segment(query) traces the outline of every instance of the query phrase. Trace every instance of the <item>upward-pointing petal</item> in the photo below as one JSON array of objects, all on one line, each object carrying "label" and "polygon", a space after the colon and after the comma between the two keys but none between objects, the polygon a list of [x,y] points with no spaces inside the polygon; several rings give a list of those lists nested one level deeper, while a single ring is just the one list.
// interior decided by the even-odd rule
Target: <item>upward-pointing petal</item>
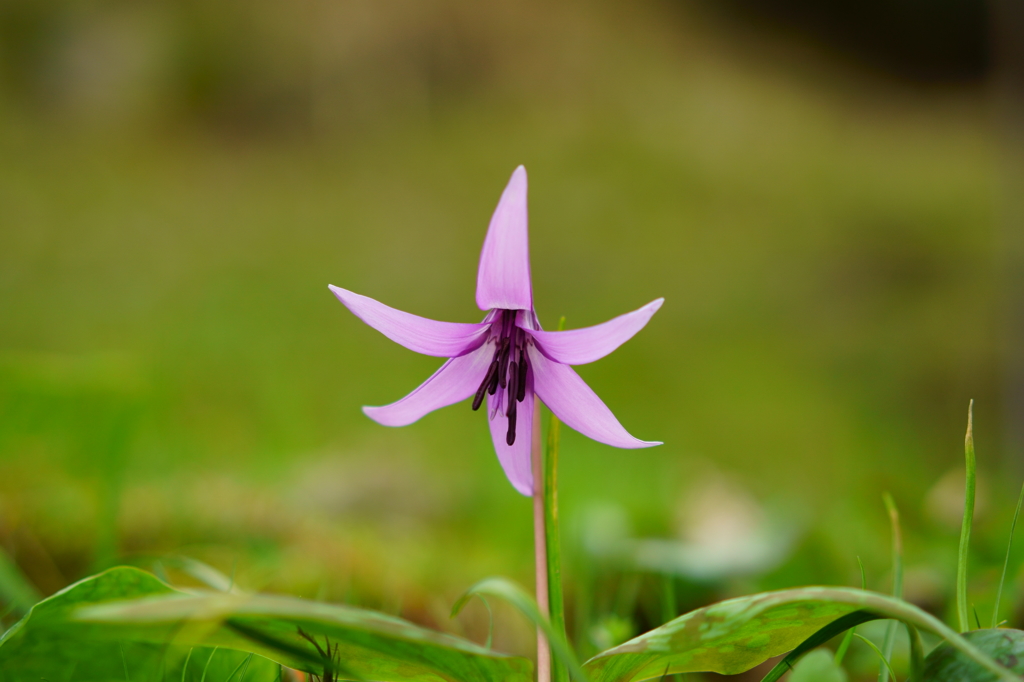
[{"label": "upward-pointing petal", "polygon": [[662,444],[658,442],[641,441],[630,435],[607,407],[571,367],[549,360],[533,346],[528,348],[535,390],[539,398],[568,426],[596,441],[622,448],[643,448]]},{"label": "upward-pointing petal", "polygon": [[533,336],[541,350],[547,357],[562,364],[577,365],[593,362],[607,355],[642,329],[664,302],[662,297],[639,309],[595,326],[567,331],[550,331],[532,330],[528,332]]},{"label": "upward-pointing petal", "polygon": [[431,411],[462,401],[475,393],[490,363],[493,352],[488,348],[479,348],[474,352],[447,361],[430,377],[422,384],[402,399],[389,405],[378,407],[364,406],[363,411],[367,416],[385,426],[403,426],[413,423]]},{"label": "upward-pointing petal", "polygon": [[476,296],[477,305],[483,310],[498,309],[532,309],[532,292],[528,243],[527,192],[527,178],[525,168],[519,165],[515,170],[501,197],[490,222],[480,258]]},{"label": "upward-pointing petal", "polygon": [[329,284],[330,291],[357,317],[392,340],[418,353],[439,357],[456,357],[474,350],[486,340],[489,323],[454,323],[431,320],[392,308],[375,300]]}]

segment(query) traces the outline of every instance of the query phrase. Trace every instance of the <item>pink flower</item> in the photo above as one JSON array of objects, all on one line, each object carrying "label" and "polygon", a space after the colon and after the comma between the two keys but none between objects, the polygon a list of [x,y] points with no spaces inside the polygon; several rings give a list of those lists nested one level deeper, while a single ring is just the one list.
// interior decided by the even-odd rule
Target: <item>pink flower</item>
[{"label": "pink flower", "polygon": [[528,247],[527,178],[524,166],[516,168],[498,203],[485,238],[478,271],[476,302],[487,314],[478,324],[434,321],[407,313],[333,285],[329,288],[351,312],[395,342],[422,354],[449,358],[430,378],[402,399],[387,406],[362,408],[365,414],[384,426],[407,426],[432,411],[473,397],[472,408],[476,411],[486,398],[488,419],[497,456],[511,484],[523,495],[532,495],[531,438],[535,394],[567,425],[596,441],[622,448],[643,448],[661,444],[636,439],[625,430],[613,414],[570,366],[584,364],[603,358],[638,332],[661,306],[664,299],[658,299],[637,310],[589,328],[557,332],[542,330],[534,312]]}]

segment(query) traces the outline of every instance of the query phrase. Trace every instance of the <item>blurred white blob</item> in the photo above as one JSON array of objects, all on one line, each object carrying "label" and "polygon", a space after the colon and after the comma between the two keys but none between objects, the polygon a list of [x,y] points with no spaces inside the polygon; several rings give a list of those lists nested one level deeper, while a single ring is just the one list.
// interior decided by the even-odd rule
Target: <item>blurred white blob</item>
[{"label": "blurred white blob", "polygon": [[635,569],[674,575],[700,581],[710,581],[761,574],[781,564],[791,552],[797,533],[793,526],[781,523],[766,512],[750,493],[733,481],[719,474],[712,474],[703,479],[682,497],[676,513],[676,539],[632,538],[625,512],[617,508],[603,507],[592,509],[586,519],[584,537],[585,548],[591,555],[621,561]]},{"label": "blurred white blob", "polygon": [[[965,483],[966,475],[962,466],[950,470],[939,479],[927,494],[925,504],[926,513],[932,519],[951,531],[960,530],[964,509]],[[976,479],[976,495],[974,515],[975,522],[984,517],[987,510],[987,485],[979,473]]]}]

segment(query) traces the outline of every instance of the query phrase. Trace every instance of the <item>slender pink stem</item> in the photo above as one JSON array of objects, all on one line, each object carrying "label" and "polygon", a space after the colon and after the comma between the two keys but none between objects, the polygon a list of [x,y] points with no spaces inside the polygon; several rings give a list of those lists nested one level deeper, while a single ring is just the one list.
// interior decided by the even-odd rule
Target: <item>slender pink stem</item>
[{"label": "slender pink stem", "polygon": [[[545,617],[550,617],[545,521],[541,426],[541,417],[540,400],[535,400],[531,449],[532,455],[533,485],[534,489],[533,500],[535,544],[536,594],[538,606]],[[551,656],[549,644],[542,631],[538,627],[537,638],[537,682],[551,682]]]}]

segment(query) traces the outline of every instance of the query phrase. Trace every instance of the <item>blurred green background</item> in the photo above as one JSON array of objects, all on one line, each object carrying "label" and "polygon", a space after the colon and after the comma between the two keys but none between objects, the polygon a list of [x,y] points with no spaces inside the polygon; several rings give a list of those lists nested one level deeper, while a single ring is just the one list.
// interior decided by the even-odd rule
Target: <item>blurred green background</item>
[{"label": "blurred green background", "polygon": [[[985,621],[1022,472],[1014,429],[1014,262],[997,87],[983,4],[951,1],[921,25],[918,3],[835,4],[835,12],[811,12],[798,2],[703,4],[699,2],[260,2],[7,0],[0,5],[0,545],[43,595],[110,563],[186,555],[208,562],[246,587],[363,604],[483,640],[488,616],[479,604],[456,622],[446,616],[454,597],[478,578],[503,573],[529,585],[532,567],[530,503],[506,484],[481,417],[460,404],[404,429],[386,429],[363,417],[358,407],[399,399],[440,364],[391,343],[350,315],[326,290],[329,282],[431,318],[473,322],[476,262],[491,212],[514,166],[528,168],[534,295],[544,325],[590,326],[664,295],[666,304],[643,332],[610,357],[578,370],[635,436],[666,442],[652,450],[616,451],[564,429],[561,483],[571,621],[583,650],[659,623],[660,571],[674,574],[679,610],[748,590],[824,582],[857,584],[860,555],[872,589],[888,590],[889,534],[881,493],[894,493],[907,531],[907,595],[942,613],[952,592],[967,403],[973,397],[981,478],[972,585]],[[529,652],[528,628],[509,616],[495,634],[498,647]]]}]

